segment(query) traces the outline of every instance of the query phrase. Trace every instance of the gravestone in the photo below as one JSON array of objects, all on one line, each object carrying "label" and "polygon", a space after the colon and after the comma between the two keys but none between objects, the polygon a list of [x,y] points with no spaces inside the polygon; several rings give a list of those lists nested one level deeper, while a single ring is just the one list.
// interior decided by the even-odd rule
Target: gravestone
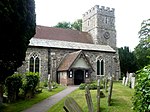
[{"label": "gravestone", "polygon": [[49,73],[48,78],[48,87],[49,91],[52,91],[52,87],[51,80],[51,75]]},{"label": "gravestone", "polygon": [[66,112],[83,112],[83,111],[76,101],[71,97],[67,97],[64,103],[64,106],[63,107]]},{"label": "gravestone", "polygon": [[94,109],[92,100],[90,91],[88,86],[86,86],[85,91],[85,95],[86,99],[89,112],[94,112]]},{"label": "gravestone", "polygon": [[110,82],[108,94],[108,99],[107,103],[108,101],[108,106],[110,106],[112,94],[113,84],[113,79],[114,78],[110,77]]},{"label": "gravestone", "polygon": [[126,87],[128,84],[129,79],[130,78],[126,77],[125,84]]},{"label": "gravestone", "polygon": [[108,82],[108,77],[106,75],[104,81],[104,86],[105,92],[108,92],[107,88]]},{"label": "gravestone", "polygon": [[122,84],[122,85],[126,85],[125,84],[126,77],[123,77]]},{"label": "gravestone", "polygon": [[135,77],[131,77],[131,88],[134,89],[135,85]]},{"label": "gravestone", "polygon": [[100,112],[100,79],[99,77],[97,84],[97,112]]}]

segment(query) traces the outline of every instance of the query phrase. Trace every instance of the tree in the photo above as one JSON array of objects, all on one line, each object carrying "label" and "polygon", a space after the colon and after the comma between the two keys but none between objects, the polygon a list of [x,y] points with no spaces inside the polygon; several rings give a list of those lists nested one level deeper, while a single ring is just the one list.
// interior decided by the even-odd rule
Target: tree
[{"label": "tree", "polygon": [[68,22],[63,21],[65,22],[58,22],[58,24],[53,27],[59,28],[70,29],[72,29],[82,31],[82,19],[78,19],[78,20],[72,23]]},{"label": "tree", "polygon": [[78,19],[78,20],[74,22],[71,24],[71,28],[74,29],[81,31],[82,31],[82,19]]},{"label": "tree", "polygon": [[145,66],[145,67],[138,71],[137,71],[136,75],[137,73],[136,78],[136,84],[134,94],[132,101],[133,105],[133,109],[137,112],[150,112],[150,80],[149,82],[150,78],[150,64],[149,66]]},{"label": "tree", "polygon": [[134,53],[129,51],[129,47],[125,46],[125,47],[118,48],[119,54],[120,63],[121,71],[124,75],[125,74],[128,72],[136,72],[137,69],[138,71],[138,68],[136,58],[134,55]]},{"label": "tree", "polygon": [[0,104],[2,104],[3,90],[3,86],[5,79],[9,76],[13,75],[13,74],[17,69],[17,68],[21,66],[23,61],[25,60],[26,52],[29,42],[29,40],[33,37],[35,33],[36,21],[35,8],[35,4],[34,0],[1,0],[0,3],[0,35],[1,39],[0,44],[0,52],[1,50],[0,57]]},{"label": "tree", "polygon": [[60,22],[55,26],[54,27],[58,28],[71,29],[71,25],[70,22],[67,22],[63,21],[65,22]]},{"label": "tree", "polygon": [[142,70],[137,71],[136,79],[136,83],[134,95],[133,100],[133,109],[138,112],[150,112],[150,80],[149,82],[150,78],[150,19],[146,20],[144,20],[141,24],[141,28],[139,32],[140,43],[137,45],[134,51],[136,56],[141,69]]},{"label": "tree", "polygon": [[134,51],[135,54],[139,65],[140,67],[141,68],[142,68],[147,65],[150,64],[150,19],[146,20],[144,20],[141,24],[141,28],[139,32],[139,36],[140,40],[139,44],[137,45]]}]

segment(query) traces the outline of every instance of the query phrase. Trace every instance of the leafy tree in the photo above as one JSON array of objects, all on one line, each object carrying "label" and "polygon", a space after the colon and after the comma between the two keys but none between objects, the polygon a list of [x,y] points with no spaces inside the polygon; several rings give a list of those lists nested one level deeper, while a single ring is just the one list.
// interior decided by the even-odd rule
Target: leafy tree
[{"label": "leafy tree", "polygon": [[147,65],[150,64],[150,19],[146,20],[144,20],[141,24],[141,28],[139,32],[140,43],[137,45],[134,51],[135,54],[137,58],[138,63],[140,67],[141,68],[142,68]]},{"label": "leafy tree", "polygon": [[29,40],[33,37],[35,33],[36,21],[35,8],[35,4],[34,0],[1,0],[0,3],[0,35],[1,39],[0,44],[0,52],[1,50],[0,57],[0,104],[2,104],[3,89],[3,85],[5,80],[7,77],[12,75],[17,69],[17,68],[21,66],[23,61],[25,60],[26,52],[29,42]]},{"label": "leafy tree", "polygon": [[133,109],[137,112],[150,112],[150,65],[149,65],[138,71],[137,72],[136,79],[136,83],[134,95],[133,100]]},{"label": "leafy tree", "polygon": [[82,31],[82,19],[78,19],[78,20],[71,24],[72,29],[76,29],[77,30]]},{"label": "leafy tree", "polygon": [[81,31],[82,29],[82,19],[78,19],[78,20],[72,23],[68,22],[63,21],[65,22],[58,22],[58,24],[53,27],[59,28],[70,29],[78,30]]},{"label": "leafy tree", "polygon": [[136,58],[134,55],[134,53],[129,51],[129,47],[125,47],[127,46],[119,48],[118,47],[119,55],[120,63],[121,71],[124,75],[125,74],[128,72],[136,72],[137,69],[138,71],[138,68]]},{"label": "leafy tree", "polygon": [[71,25],[70,22],[60,22],[55,26],[54,27],[58,28],[71,29]]}]

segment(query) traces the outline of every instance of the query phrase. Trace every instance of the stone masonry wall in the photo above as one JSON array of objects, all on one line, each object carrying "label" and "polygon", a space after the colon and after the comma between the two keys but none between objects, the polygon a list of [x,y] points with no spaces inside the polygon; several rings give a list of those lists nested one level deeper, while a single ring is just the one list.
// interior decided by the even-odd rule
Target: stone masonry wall
[{"label": "stone masonry wall", "polygon": [[48,49],[46,48],[37,48],[31,47],[27,49],[26,56],[24,63],[19,69],[18,67],[18,72],[24,74],[24,73],[29,71],[29,64],[30,54],[35,53],[36,53],[40,56],[38,56],[40,60],[40,80],[45,81],[46,78],[47,80],[48,76]]},{"label": "stone masonry wall", "polygon": [[[44,81],[47,79],[48,75],[48,68],[49,66],[51,76],[53,81],[57,81],[57,72],[56,72],[59,65],[65,56],[69,53],[76,51],[76,50],[58,49],[50,49],[49,55],[48,54],[48,48],[28,48],[26,55],[26,60],[23,65],[23,66],[18,69],[18,70],[20,73],[24,73],[28,71],[29,71],[29,58],[31,53],[36,52],[39,54],[40,62],[40,68],[41,80]],[[113,57],[116,55],[113,53],[102,52],[86,51],[82,51],[84,52],[86,56],[89,60],[91,64],[94,69],[94,71],[91,75],[91,79],[94,80],[96,79],[97,71],[97,60],[99,60],[103,59],[105,67],[104,66],[104,71],[105,75],[116,74],[116,71],[120,71],[118,69],[117,63],[114,61]],[[50,64],[48,67],[48,58],[50,59]],[[117,78],[115,75],[115,79],[118,79],[118,75]],[[47,56],[51,56],[49,57]]]}]

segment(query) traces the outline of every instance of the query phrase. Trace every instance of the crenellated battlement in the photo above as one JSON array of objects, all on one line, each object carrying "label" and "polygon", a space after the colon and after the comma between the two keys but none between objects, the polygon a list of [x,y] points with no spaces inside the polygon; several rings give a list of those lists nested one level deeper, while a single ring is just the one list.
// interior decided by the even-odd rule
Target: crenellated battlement
[{"label": "crenellated battlement", "polygon": [[115,9],[113,8],[103,6],[99,7],[99,5],[96,5],[93,7],[85,13],[83,15],[83,20],[90,18],[92,16],[97,13],[103,15],[111,16],[114,17],[114,15]]}]

